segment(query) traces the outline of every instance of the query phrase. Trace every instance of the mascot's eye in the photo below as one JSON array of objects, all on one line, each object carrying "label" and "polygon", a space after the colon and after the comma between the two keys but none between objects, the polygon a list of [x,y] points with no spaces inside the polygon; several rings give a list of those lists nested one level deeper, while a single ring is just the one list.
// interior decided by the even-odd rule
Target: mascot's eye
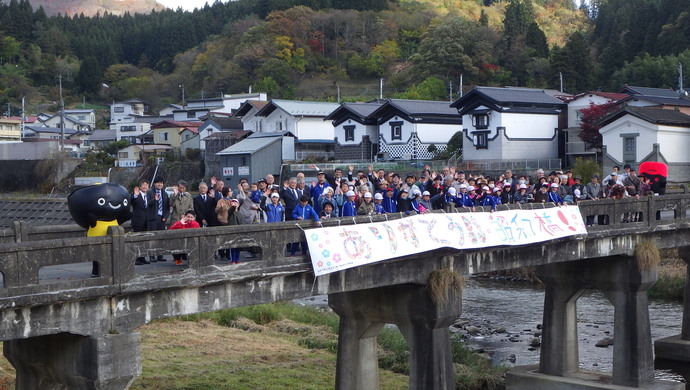
[{"label": "mascot's eye", "polygon": [[128,200],[126,199],[124,199],[122,203],[124,206],[128,206]]},{"label": "mascot's eye", "polygon": [[99,198],[97,202],[98,202],[98,204],[102,206],[105,205],[106,201],[105,198]]}]

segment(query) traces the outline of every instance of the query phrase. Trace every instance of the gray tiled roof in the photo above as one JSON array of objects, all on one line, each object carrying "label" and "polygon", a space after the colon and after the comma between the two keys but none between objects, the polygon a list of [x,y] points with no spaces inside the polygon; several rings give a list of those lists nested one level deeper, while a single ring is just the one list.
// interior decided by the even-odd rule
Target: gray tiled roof
[{"label": "gray tiled roof", "polygon": [[457,109],[450,107],[451,102],[443,101],[406,100],[404,99],[390,99],[390,104],[411,115],[433,114],[448,115],[458,115]]},{"label": "gray tiled roof", "polygon": [[640,95],[648,96],[665,97],[676,98],[680,95],[677,92],[671,89],[656,88],[633,86],[625,86],[624,91],[628,90],[632,92],[636,93]]},{"label": "gray tiled roof", "polygon": [[269,103],[269,107],[272,104],[282,109],[292,116],[317,116],[325,117],[328,115],[341,105],[337,103],[302,101],[284,100],[273,100]]},{"label": "gray tiled roof", "polygon": [[652,108],[646,107],[632,107],[628,106],[621,109],[603,119],[600,123],[601,125],[605,125],[614,121],[624,115],[629,114],[651,123],[675,126],[690,127],[690,116],[683,113],[677,110],[671,109]]},{"label": "gray tiled roof", "polygon": [[379,103],[343,103],[342,106],[353,112],[358,115],[364,117],[368,116],[382,105]]},{"label": "gray tiled roof", "polygon": [[643,95],[633,95],[625,100],[631,100],[635,99],[640,100],[646,100],[655,103],[663,105],[675,106],[690,107],[690,100],[683,98],[678,97],[680,96],[672,97],[651,96]]},{"label": "gray tiled roof", "polygon": [[547,104],[562,104],[564,102],[546,93],[542,90],[534,89],[529,89],[504,87],[479,87],[479,86],[474,89],[480,93],[499,103],[524,103]]}]

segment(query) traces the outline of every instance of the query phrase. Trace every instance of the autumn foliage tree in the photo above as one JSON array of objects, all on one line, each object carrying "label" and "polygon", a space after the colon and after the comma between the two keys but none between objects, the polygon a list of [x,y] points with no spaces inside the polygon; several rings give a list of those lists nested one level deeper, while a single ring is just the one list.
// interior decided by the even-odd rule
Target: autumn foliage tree
[{"label": "autumn foliage tree", "polygon": [[581,130],[579,136],[584,142],[593,147],[602,147],[602,137],[598,130],[602,127],[598,125],[599,121],[618,108],[617,102],[610,102],[603,104],[596,104],[592,102],[589,106],[581,110]]}]

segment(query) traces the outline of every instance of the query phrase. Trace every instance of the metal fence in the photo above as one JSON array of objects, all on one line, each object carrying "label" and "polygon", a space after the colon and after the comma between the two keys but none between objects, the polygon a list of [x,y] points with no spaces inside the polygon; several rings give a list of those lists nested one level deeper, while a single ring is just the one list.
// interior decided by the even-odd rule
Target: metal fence
[{"label": "metal fence", "polygon": [[535,171],[540,168],[546,171],[559,170],[562,168],[561,161],[560,159],[526,159],[522,160],[485,160],[465,161],[457,164],[458,169],[465,171],[494,171],[510,169],[514,171]]}]

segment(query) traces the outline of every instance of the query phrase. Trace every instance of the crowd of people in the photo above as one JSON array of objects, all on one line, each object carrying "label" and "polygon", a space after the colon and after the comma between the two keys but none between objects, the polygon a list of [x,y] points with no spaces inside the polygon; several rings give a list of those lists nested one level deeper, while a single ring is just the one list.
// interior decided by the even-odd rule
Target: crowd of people
[{"label": "crowd of people", "polygon": [[[622,172],[618,166],[602,180],[594,174],[587,183],[570,171],[554,171],[547,174],[540,168],[535,175],[514,174],[510,169],[495,177],[469,174],[451,167],[444,167],[441,172],[431,171],[428,165],[418,176],[414,173],[400,174],[369,166],[367,172],[354,170],[350,165],[347,172],[339,168],[327,173],[312,164],[310,174],[316,173],[316,179],[307,185],[303,171],[283,181],[282,185],[277,184],[273,175],[269,174],[254,184],[242,178],[234,191],[223,182],[212,177],[209,184],[203,182],[198,185],[198,195],[192,196],[188,191],[188,183],[182,180],[173,186],[173,194],[169,196],[164,190],[163,178],[153,179],[153,185],[142,179],[131,195],[133,231],[192,228],[277,222],[295,220],[312,220],[318,225],[322,219],[393,213],[425,213],[451,205],[458,208],[488,207],[493,212],[499,204],[552,203],[557,205],[576,204],[580,201],[611,198],[638,197],[652,194],[650,179],[637,174],[631,166],[625,165]],[[239,264],[240,249],[219,250],[220,259]],[[290,256],[294,256],[299,249],[306,255],[307,245],[303,242],[289,245]],[[136,258],[136,265],[165,260],[162,256],[151,256],[148,260],[144,257]],[[175,255],[174,259],[178,264],[182,263],[183,255]],[[593,216],[587,218],[587,225],[594,224]]]}]

